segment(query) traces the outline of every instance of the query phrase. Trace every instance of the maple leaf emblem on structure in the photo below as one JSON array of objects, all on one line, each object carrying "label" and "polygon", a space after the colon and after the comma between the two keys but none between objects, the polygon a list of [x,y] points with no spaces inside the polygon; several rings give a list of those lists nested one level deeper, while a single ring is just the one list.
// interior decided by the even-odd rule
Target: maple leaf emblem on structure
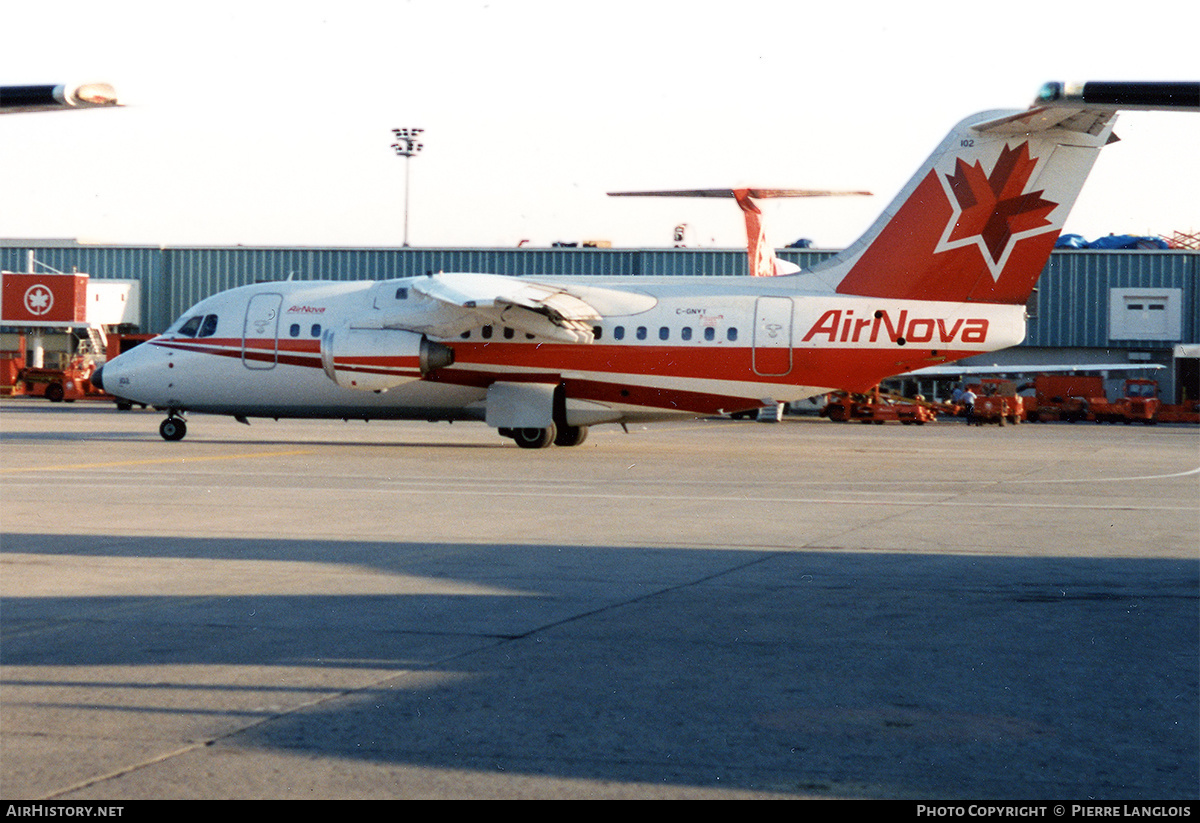
[{"label": "maple leaf emblem on structure", "polygon": [[987,250],[991,266],[999,266],[1015,235],[1052,225],[1046,216],[1059,205],[1042,198],[1043,191],[1023,192],[1038,162],[1029,155],[1028,143],[1015,148],[1004,147],[990,175],[986,174],[980,161],[970,166],[960,158],[956,160],[955,173],[945,176],[949,188],[961,211],[947,239],[950,244],[978,239]]},{"label": "maple leaf emblem on structure", "polygon": [[35,317],[47,314],[54,304],[53,294],[46,286],[39,284],[31,287],[26,291],[24,298],[26,310]]}]

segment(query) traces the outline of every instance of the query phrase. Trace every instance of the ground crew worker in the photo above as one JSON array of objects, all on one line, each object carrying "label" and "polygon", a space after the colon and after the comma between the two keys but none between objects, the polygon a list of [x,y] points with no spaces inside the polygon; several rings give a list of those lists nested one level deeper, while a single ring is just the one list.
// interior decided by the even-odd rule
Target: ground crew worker
[{"label": "ground crew worker", "polygon": [[964,413],[967,424],[971,424],[973,421],[974,406],[977,396],[969,387],[963,394],[961,399],[964,405]]}]

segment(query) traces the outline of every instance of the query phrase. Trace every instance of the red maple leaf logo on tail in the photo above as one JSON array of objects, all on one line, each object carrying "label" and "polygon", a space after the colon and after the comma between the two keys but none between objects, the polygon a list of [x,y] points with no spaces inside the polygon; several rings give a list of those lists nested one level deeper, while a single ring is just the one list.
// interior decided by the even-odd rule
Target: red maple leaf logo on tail
[{"label": "red maple leaf logo on tail", "polygon": [[947,241],[952,242],[978,237],[986,247],[993,263],[999,265],[1014,235],[1052,225],[1045,217],[1059,205],[1042,198],[1043,190],[1023,193],[1036,166],[1036,160],[1030,157],[1027,143],[1015,149],[1003,149],[990,175],[985,173],[981,164],[967,165],[961,158],[957,160],[955,173],[945,177],[961,211]]}]

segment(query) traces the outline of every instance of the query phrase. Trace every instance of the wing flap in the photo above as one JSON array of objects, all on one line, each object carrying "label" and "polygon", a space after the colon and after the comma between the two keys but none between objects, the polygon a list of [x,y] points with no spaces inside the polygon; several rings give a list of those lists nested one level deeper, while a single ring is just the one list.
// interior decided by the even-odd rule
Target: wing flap
[{"label": "wing flap", "polygon": [[589,343],[594,339],[593,324],[602,318],[601,313],[587,301],[560,287],[498,275],[471,273],[440,273],[414,282],[413,289],[424,296],[448,305],[468,310],[483,323],[496,323],[505,325],[526,333],[564,342]]}]

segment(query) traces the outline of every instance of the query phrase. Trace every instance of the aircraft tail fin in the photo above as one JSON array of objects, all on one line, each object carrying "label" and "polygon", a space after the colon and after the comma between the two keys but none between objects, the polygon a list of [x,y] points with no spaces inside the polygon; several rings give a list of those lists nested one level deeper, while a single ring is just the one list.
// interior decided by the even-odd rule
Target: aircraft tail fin
[{"label": "aircraft tail fin", "polygon": [[1118,110],[1200,110],[1200,83],[1091,83],[1079,85],[1046,84],[1030,109],[1016,112],[986,112],[969,117],[956,126],[866,234],[844,252],[808,271],[838,293],[904,299],[1022,304],[1027,301],[1100,150],[1115,139],[1112,132]]},{"label": "aircraft tail fin", "polygon": [[800,271],[799,267],[778,258],[773,247],[767,238],[763,224],[761,211],[752,198],[750,189],[734,189],[733,195],[744,216],[746,225],[749,272],[751,276],[776,276]]}]

